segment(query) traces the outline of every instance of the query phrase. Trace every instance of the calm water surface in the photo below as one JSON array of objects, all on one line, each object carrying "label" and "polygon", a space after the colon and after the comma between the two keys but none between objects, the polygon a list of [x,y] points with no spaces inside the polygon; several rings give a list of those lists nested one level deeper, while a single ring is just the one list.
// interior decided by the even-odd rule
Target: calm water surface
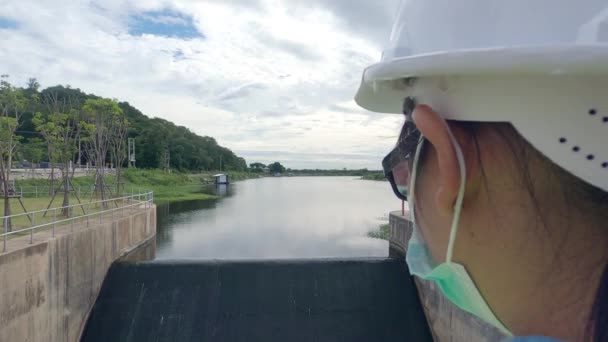
[{"label": "calm water surface", "polygon": [[294,177],[290,178],[264,178],[240,182],[217,189],[223,197],[217,200],[177,202],[158,207],[157,259],[181,259],[186,258],[209,259],[284,258],[349,257],[384,257],[388,255],[388,242],[366,237],[367,232],[376,229],[382,224],[388,222],[388,211],[400,209],[400,201],[394,197],[387,182],[366,181],[348,177]]}]

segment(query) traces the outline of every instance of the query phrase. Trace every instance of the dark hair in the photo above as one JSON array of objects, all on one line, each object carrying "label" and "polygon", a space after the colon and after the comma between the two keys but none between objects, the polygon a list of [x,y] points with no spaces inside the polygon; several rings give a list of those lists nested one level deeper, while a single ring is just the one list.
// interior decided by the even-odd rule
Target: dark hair
[{"label": "dark hair", "polygon": [[596,297],[589,322],[589,327],[590,331],[593,335],[593,342],[604,342],[608,341],[608,265],[605,266]]},{"label": "dark hair", "polygon": [[[540,161],[540,164],[546,165],[548,170],[552,172],[558,182],[564,186],[564,198],[571,204],[579,207],[594,206],[598,215],[604,215],[606,219],[602,222],[608,222],[608,192],[593,186],[576,177],[552,162],[525,140],[510,123],[493,123],[460,121],[456,124],[467,132],[473,140],[477,156],[477,161],[480,166],[482,177],[487,188],[487,179],[482,162],[478,138],[482,129],[491,129],[501,136],[517,160],[522,160],[521,178],[522,184],[526,189],[534,206],[538,213],[542,217],[540,201],[538,199],[533,177],[530,171],[529,161],[533,159]],[[592,307],[586,330],[586,338],[594,342],[608,342],[608,264],[602,265],[603,271],[595,300]],[[405,124],[400,133],[400,140],[409,133]],[[420,160],[422,164],[428,144],[423,149]],[[547,224],[543,221],[543,225],[548,228]]]}]

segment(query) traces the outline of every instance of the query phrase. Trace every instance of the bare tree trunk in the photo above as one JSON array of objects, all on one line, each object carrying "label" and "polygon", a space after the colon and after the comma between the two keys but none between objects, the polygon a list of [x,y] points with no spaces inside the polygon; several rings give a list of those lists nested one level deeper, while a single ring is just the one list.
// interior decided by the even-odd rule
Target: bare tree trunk
[{"label": "bare tree trunk", "polygon": [[65,217],[69,217],[69,208],[67,208],[69,205],[70,194],[69,173],[69,169],[65,170],[65,166],[62,172],[63,184],[64,192],[61,215]]},{"label": "bare tree trunk", "polygon": [[50,161],[51,171],[50,179],[50,183],[49,196],[54,196],[55,192],[55,186],[54,171],[55,167],[54,162]]},{"label": "bare tree trunk", "polygon": [[[99,154],[96,159],[96,170],[95,188],[95,192],[99,194],[100,198],[101,201],[105,201],[106,197],[104,179],[104,164],[103,159],[102,161]],[[101,206],[105,208],[106,206],[105,202],[103,202]]]},{"label": "bare tree trunk", "polygon": [[9,181],[9,169],[5,167],[4,160],[0,160],[0,169],[2,186],[4,203],[4,212],[3,216],[8,216],[2,224],[6,227],[7,232],[12,231],[11,222],[10,218],[8,218],[11,214],[10,202]]},{"label": "bare tree trunk", "polygon": [[[78,130],[78,160],[77,164],[79,168],[80,168],[82,161],[82,155],[81,140],[80,133]],[[73,178],[73,175],[72,176]]]},{"label": "bare tree trunk", "polygon": [[[5,194],[4,204],[4,216],[10,216],[10,204],[8,196]],[[12,230],[11,223],[11,219],[7,217],[7,218],[4,219],[8,222],[3,222],[5,225],[7,232],[13,231]],[[5,192],[6,194],[7,193],[6,190],[6,186],[5,188]]]},{"label": "bare tree trunk", "polygon": [[119,196],[120,198],[121,182],[121,171],[122,167],[117,167],[116,169],[116,173],[117,191],[117,196]]},{"label": "bare tree trunk", "polygon": [[[12,149],[13,148],[9,147],[8,152],[8,156],[5,170],[4,179],[4,194],[5,198],[4,203],[4,216],[11,216],[10,197],[11,196],[10,189],[10,175],[12,164]],[[12,231],[11,223],[11,219],[7,218],[8,222],[6,227],[8,231]],[[9,140],[9,146],[12,146],[12,136]]]}]

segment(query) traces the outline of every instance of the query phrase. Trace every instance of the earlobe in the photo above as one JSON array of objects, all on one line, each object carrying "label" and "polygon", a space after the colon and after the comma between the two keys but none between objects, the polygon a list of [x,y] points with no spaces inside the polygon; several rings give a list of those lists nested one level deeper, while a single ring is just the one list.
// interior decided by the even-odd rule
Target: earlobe
[{"label": "earlobe", "polygon": [[456,153],[447,122],[437,113],[429,107],[425,105],[418,105],[413,114],[413,119],[417,127],[432,146],[435,151],[435,156],[439,170],[439,185],[434,196],[437,207],[443,214],[448,215],[452,214],[454,204],[458,195],[460,184],[460,169]]}]

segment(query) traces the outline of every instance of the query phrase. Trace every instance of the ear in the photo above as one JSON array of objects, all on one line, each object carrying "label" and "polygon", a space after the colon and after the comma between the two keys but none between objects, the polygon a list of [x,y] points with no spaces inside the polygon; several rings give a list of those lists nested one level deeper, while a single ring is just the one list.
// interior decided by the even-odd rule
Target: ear
[{"label": "ear", "polygon": [[[455,148],[448,130],[448,124],[441,116],[426,105],[418,105],[413,113],[413,120],[417,127],[427,140],[434,148],[436,152],[437,164],[439,168],[439,186],[435,195],[435,199],[437,207],[443,214],[451,215],[453,211],[453,207],[457,197],[460,185],[460,170]],[[467,142],[463,131],[454,125],[449,127],[459,144],[465,155],[465,162],[467,162],[472,158],[466,158],[470,151],[466,150],[472,145]],[[472,165],[466,165],[468,173]]]}]

